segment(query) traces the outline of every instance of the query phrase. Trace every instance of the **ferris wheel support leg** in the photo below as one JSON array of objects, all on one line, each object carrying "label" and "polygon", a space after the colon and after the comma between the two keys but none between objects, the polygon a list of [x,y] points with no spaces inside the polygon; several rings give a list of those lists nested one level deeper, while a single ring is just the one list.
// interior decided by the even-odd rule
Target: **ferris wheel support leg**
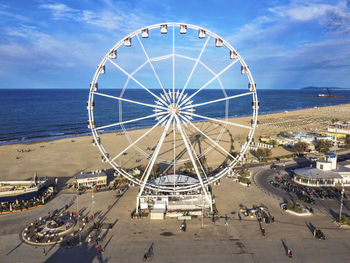
[{"label": "ferris wheel support leg", "polygon": [[139,209],[139,201],[151,172],[154,164],[156,160],[167,133],[167,131],[168,131],[173,118],[172,115],[167,122],[166,127],[165,127],[158,144],[152,156],[148,166],[148,169],[146,169],[145,174],[142,185],[141,186],[139,192],[137,196],[136,208],[136,212],[138,215]]},{"label": "ferris wheel support leg", "polygon": [[204,184],[198,168],[193,156],[192,151],[186,136],[184,132],[179,119],[178,116],[175,116],[176,120],[177,126],[181,134],[183,140],[187,149],[189,156],[191,160],[196,173],[199,180],[206,199],[210,207],[211,212],[213,211],[212,204],[212,199],[206,188]]}]

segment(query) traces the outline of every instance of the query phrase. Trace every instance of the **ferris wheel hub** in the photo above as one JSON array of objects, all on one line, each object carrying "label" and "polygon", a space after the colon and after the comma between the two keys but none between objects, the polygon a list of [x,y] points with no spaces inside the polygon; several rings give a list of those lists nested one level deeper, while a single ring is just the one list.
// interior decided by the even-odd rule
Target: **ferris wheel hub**
[{"label": "ferris wheel hub", "polygon": [[180,106],[176,103],[173,103],[169,105],[168,109],[168,113],[173,116],[175,117],[175,115],[179,115],[181,111],[181,110]]}]

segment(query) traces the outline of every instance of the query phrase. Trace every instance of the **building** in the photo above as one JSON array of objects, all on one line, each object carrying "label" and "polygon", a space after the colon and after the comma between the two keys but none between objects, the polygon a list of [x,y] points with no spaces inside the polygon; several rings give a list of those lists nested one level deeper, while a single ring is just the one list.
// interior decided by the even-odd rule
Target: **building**
[{"label": "building", "polygon": [[82,172],[76,175],[76,181],[77,187],[78,189],[85,188],[90,188],[94,186],[107,186],[107,175],[104,171],[98,170],[96,171],[95,171],[87,173]]},{"label": "building", "polygon": [[299,184],[315,187],[334,186],[350,186],[350,165],[341,165],[337,164],[337,158],[336,154],[331,154],[326,156],[325,160],[318,160],[316,163],[316,167],[310,167],[302,168],[294,170],[294,181]]},{"label": "building", "polygon": [[11,202],[26,200],[38,197],[46,189],[46,185],[48,181],[47,177],[42,178],[38,179],[35,173],[33,180],[23,181],[0,181],[0,203],[4,203]]}]

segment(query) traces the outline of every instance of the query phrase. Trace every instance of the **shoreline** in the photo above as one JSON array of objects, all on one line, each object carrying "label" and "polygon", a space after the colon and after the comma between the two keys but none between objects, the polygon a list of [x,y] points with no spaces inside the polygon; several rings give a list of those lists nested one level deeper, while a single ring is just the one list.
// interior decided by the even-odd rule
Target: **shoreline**
[{"label": "shoreline", "polygon": [[[19,140],[13,139],[6,141],[0,141],[0,147],[7,145],[11,145],[20,144],[28,145],[38,143],[47,142],[65,139],[70,139],[84,137],[88,136],[92,136],[91,131],[83,133],[74,135],[75,134],[69,134],[60,136],[60,134],[47,137],[43,136],[30,138],[22,140],[18,139]],[[269,115],[280,114],[287,113],[285,112],[295,113],[299,111],[315,109],[319,109],[331,107],[350,106],[350,102],[346,104],[340,104],[327,106],[317,107],[317,106],[306,108],[301,108],[289,110],[279,111],[274,112],[274,111],[266,113],[258,114],[258,121],[260,117],[265,117]],[[141,130],[146,129],[152,127],[152,125],[147,125],[145,126],[141,126],[128,129],[126,130],[128,131]],[[123,133],[123,130],[113,130],[109,132],[102,132],[99,134]],[[238,119],[250,117],[252,115],[247,115],[245,116],[233,116],[227,119]],[[208,122],[204,120],[202,121],[198,121],[195,123]],[[350,117],[350,112],[349,115]]]},{"label": "shoreline", "polygon": [[[111,169],[110,165],[101,161],[101,154],[97,147],[92,146],[92,136],[85,135],[60,139],[0,145],[0,180],[24,180],[32,177],[35,172],[40,177],[45,176],[59,178],[60,183],[64,183],[81,171],[90,171],[106,169]],[[259,124],[255,131],[254,138],[258,139],[260,135],[275,136],[282,131],[309,132],[324,131],[335,117],[343,121],[350,121],[350,104],[313,108],[291,111],[269,114],[258,115]],[[222,136],[218,139],[221,146],[228,151],[239,151],[241,143],[245,142],[248,129],[231,125],[226,127],[212,122],[202,122],[196,125],[214,139],[223,131]],[[148,164],[147,156],[152,154],[152,148],[157,144],[162,132],[163,127],[157,127],[136,145],[140,150],[133,147],[127,150],[127,155],[120,156],[117,161],[124,169],[128,169]],[[105,133],[100,136],[102,143],[112,158],[130,145],[129,139],[134,141],[145,133],[145,129],[136,129],[128,132],[129,140],[122,132]],[[203,137],[200,144],[206,152],[207,167],[218,167],[226,157],[221,151],[211,147],[212,143]],[[160,160],[171,160],[172,140],[166,140],[160,153]],[[290,155],[291,151],[281,147],[275,147],[272,152],[272,157]],[[235,123],[250,126],[252,116],[247,117],[229,119]],[[194,129],[188,126],[185,131],[191,136],[197,134]],[[177,143],[177,153],[181,153],[185,149],[181,143]],[[185,151],[181,159],[185,161],[188,157]],[[179,166],[184,165],[183,161],[179,162]],[[177,132],[175,136],[180,136]]]}]

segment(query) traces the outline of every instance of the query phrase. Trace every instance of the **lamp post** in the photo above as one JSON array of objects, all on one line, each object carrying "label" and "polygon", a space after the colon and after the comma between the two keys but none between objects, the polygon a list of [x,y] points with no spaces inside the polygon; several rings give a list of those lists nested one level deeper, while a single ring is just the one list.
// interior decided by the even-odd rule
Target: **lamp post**
[{"label": "lamp post", "polygon": [[204,204],[202,200],[202,220],[201,224],[202,222],[201,228],[204,228]]},{"label": "lamp post", "polygon": [[[77,209],[76,207],[77,213],[76,211],[77,221],[78,226],[80,229],[80,224],[79,219],[80,221],[79,206],[79,188],[77,188]],[[79,245],[83,244],[82,243],[81,240],[81,234],[79,229],[78,231],[79,241]]]},{"label": "lamp post", "polygon": [[340,209],[339,218],[339,222],[340,222],[342,214],[343,204],[344,192],[345,192],[344,188],[344,184],[342,180],[342,189],[341,194],[342,194],[341,198]]},{"label": "lamp post", "polygon": [[94,202],[95,204],[94,197],[94,192],[93,194],[94,189],[94,185],[92,183],[91,189],[92,187],[92,192],[91,196],[92,202],[92,214],[93,224],[94,222]]}]

